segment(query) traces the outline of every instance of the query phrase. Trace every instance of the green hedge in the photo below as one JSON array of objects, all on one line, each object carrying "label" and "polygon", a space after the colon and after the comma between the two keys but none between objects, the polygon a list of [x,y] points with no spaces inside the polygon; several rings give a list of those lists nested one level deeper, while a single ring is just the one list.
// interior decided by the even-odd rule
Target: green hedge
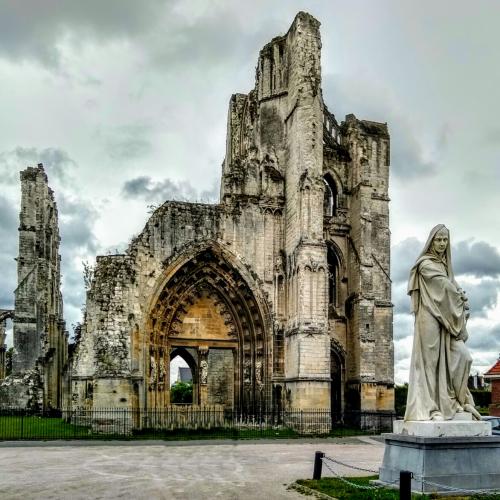
[{"label": "green hedge", "polygon": [[[395,411],[398,416],[404,416],[406,408],[406,404],[408,388],[408,383],[400,386],[395,386]],[[491,392],[483,390],[472,389],[471,393],[474,399],[475,407],[488,408],[491,402]]]}]

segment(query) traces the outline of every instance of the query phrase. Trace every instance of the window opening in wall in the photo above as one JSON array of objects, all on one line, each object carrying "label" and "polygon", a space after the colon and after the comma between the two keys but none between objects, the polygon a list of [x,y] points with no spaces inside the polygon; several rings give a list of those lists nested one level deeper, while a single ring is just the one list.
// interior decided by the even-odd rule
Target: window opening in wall
[{"label": "window opening in wall", "polygon": [[180,355],[176,355],[170,362],[170,388],[171,394],[170,399],[172,404],[191,404],[193,401],[193,375],[191,370],[185,360]]},{"label": "window opening in wall", "polygon": [[324,190],[324,215],[329,216],[335,216],[337,211],[337,203],[338,193],[337,188],[335,183],[328,173],[323,179],[325,189]]},{"label": "window opening in wall", "polygon": [[338,290],[339,268],[339,264],[337,256],[332,248],[329,245],[327,253],[328,273],[328,304],[334,307],[338,307]]}]

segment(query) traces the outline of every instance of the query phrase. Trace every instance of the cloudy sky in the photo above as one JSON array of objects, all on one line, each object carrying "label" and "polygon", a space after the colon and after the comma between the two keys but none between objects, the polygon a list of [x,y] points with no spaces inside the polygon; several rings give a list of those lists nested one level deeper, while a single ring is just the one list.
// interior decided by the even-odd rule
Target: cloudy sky
[{"label": "cloudy sky", "polygon": [[96,254],[122,250],[130,238],[141,230],[148,216],[148,207],[168,199],[216,201],[224,150],[227,107],[232,92],[248,92],[253,86],[258,50],[274,36],[285,33],[299,9],[310,12],[322,22],[324,99],[339,120],[348,114],[389,124],[392,139],[391,214],[396,380],[407,380],[413,325],[405,292],[408,271],[433,225],[444,222],[452,231],[456,272],[471,301],[470,345],[475,361],[474,370],[485,371],[496,359],[500,350],[500,232],[497,221],[500,208],[497,193],[500,183],[500,67],[498,63],[500,3],[493,0],[419,0],[288,1],[182,0],[65,0],[0,0],[0,208],[0,308],[13,306],[19,200],[18,170],[43,161],[59,205],[62,245],[65,315],[69,326],[79,320],[83,300],[82,261],[91,261]]}]

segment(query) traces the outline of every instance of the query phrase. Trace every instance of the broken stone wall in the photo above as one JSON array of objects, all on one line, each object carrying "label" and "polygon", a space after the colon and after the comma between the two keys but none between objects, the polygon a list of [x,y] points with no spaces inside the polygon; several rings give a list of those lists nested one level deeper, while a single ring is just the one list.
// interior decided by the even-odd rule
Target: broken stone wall
[{"label": "broken stone wall", "polygon": [[[154,212],[141,234],[133,240],[125,255],[99,257],[87,302],[87,315],[74,361],[74,401],[89,401],[89,383],[96,399],[96,387],[121,385],[123,404],[168,405],[168,375],[160,375],[160,361],[165,359],[162,344],[170,333],[157,324],[151,324],[152,313],[175,286],[184,265],[204,257],[206,248],[215,251],[217,264],[236,272],[225,274],[228,283],[216,277],[211,285],[223,295],[236,295],[233,280],[241,290],[249,288],[257,305],[250,323],[265,315],[265,331],[251,334],[260,339],[234,364],[234,387],[260,387],[271,405],[271,393],[286,397],[288,406],[326,408],[330,407],[331,349],[340,361],[335,369],[342,379],[343,408],[388,409],[392,406],[391,393],[393,381],[392,306],[390,301],[388,180],[389,174],[389,137],[386,125],[357,119],[351,114],[340,125],[322,102],[319,23],[310,15],[299,12],[286,35],[275,38],[261,50],[257,64],[255,88],[247,94],[235,94],[230,98],[225,159],[222,168],[220,205],[167,202]],[[201,310],[188,301],[178,321],[203,319]],[[331,213],[325,211],[326,177],[336,188]],[[330,296],[332,268],[328,255],[335,255],[335,300]],[[116,394],[104,388],[99,403],[115,403]],[[238,321],[241,311],[235,306],[226,326]],[[210,369],[220,374],[225,365],[222,356]],[[191,323],[175,329],[192,332]],[[249,328],[239,325],[242,335],[248,335]],[[212,323],[199,330],[204,336]],[[224,328],[217,335],[224,341]],[[207,261],[207,268],[216,263]]]},{"label": "broken stone wall", "polygon": [[[15,291],[15,315],[13,323],[13,338],[14,342],[13,371],[11,379],[4,382],[5,387],[16,387],[19,395],[19,406],[27,405],[35,407],[59,407],[62,402],[62,374],[67,361],[67,335],[63,318],[62,299],[60,288],[60,268],[58,214],[53,192],[48,185],[48,180],[42,165],[30,167],[21,172],[21,203],[19,233],[19,252],[17,260],[18,285]],[[15,390],[9,389],[11,402],[15,405]]]}]

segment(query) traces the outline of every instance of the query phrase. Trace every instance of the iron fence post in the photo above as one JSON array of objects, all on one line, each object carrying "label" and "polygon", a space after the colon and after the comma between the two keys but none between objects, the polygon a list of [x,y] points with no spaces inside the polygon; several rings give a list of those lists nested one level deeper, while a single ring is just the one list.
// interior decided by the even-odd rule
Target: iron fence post
[{"label": "iron fence post", "polygon": [[400,500],[411,500],[411,484],[412,472],[408,471],[400,471]]},{"label": "iron fence post", "polygon": [[316,451],[315,454],[314,465],[313,476],[313,480],[317,480],[321,479],[322,471],[322,466],[323,462],[322,460],[325,455],[324,453],[320,451]]}]

